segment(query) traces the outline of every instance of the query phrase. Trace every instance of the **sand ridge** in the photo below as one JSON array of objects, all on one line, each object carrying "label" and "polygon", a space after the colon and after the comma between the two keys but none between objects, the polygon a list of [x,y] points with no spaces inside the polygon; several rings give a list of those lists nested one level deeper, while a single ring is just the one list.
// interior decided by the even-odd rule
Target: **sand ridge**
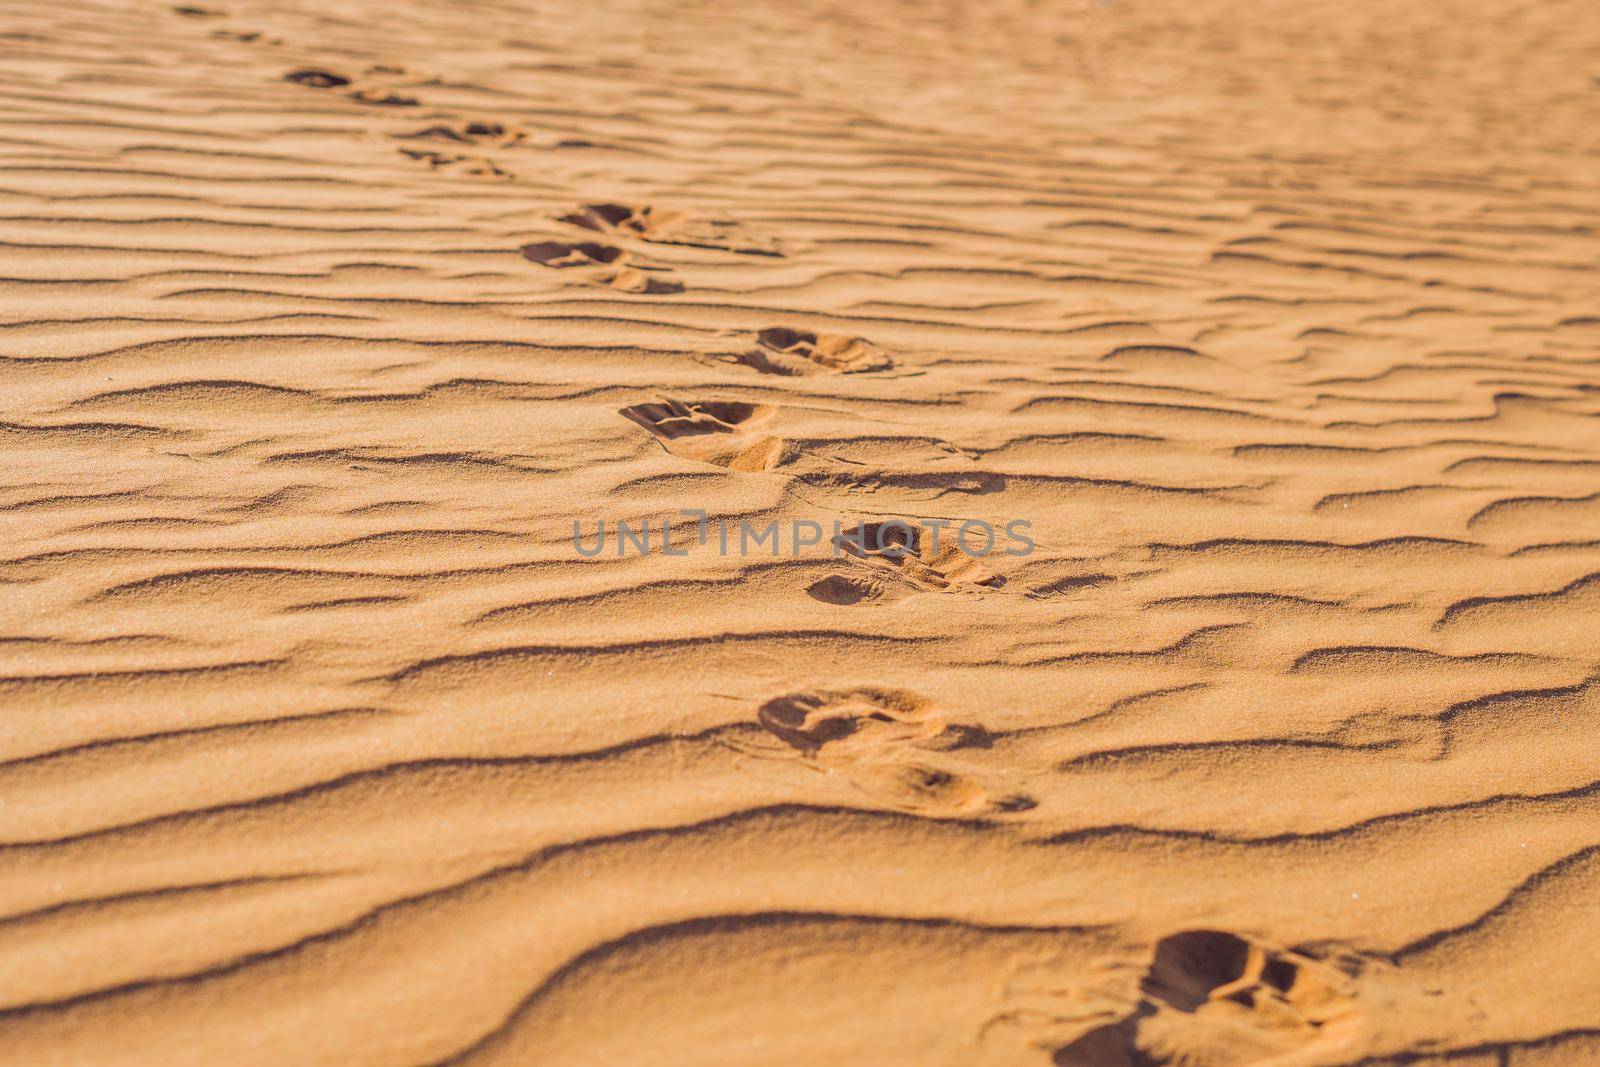
[{"label": "sand ridge", "polygon": [[[1600,136],[1600,15],[1589,3],[1375,2],[616,3],[18,2],[0,35],[0,445],[0,1064],[1036,1064],[1063,1067],[1600,1063],[1600,640]],[[916,536],[888,550],[721,553],[699,527],[892,522],[1029,522],[1036,552],[975,558]],[[572,523],[669,527],[686,552],[575,552]]]}]

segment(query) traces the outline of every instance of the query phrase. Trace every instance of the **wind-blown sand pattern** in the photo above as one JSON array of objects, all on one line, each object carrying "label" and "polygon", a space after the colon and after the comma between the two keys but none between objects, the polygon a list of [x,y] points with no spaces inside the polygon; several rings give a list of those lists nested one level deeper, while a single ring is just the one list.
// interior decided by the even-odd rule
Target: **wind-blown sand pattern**
[{"label": "wind-blown sand pattern", "polygon": [[[1591,0],[1245,0],[735,2],[10,2],[0,28],[0,443],[0,1063],[23,1065],[888,1065],[1127,1067],[1600,1064],[1600,10]],[[681,508],[729,521],[1030,520],[1035,553],[978,558],[917,542],[905,553],[718,554]],[[667,519],[687,556],[576,553],[571,526]]]}]

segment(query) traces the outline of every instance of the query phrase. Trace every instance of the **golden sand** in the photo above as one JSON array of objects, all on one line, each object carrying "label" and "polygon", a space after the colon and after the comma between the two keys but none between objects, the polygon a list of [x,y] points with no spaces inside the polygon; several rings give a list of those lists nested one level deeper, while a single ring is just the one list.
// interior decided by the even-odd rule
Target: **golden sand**
[{"label": "golden sand", "polygon": [[[990,0],[422,0],[8,1],[0,15],[0,200],[0,1061],[3,1065],[735,1067],[1593,1067],[1600,1058],[1600,7],[1591,0]],[[948,540],[963,523],[989,523],[1003,545],[981,557]],[[833,522],[894,531],[886,551],[835,542]],[[615,550],[617,523],[654,530],[649,552]],[[776,524],[784,544],[738,552],[740,530]]]}]

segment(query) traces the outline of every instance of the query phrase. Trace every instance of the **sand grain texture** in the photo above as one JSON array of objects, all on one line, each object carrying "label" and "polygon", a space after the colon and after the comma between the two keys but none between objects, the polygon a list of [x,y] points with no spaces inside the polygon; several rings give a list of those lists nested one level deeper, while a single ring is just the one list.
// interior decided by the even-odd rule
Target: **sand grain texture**
[{"label": "sand grain texture", "polygon": [[[12,0],[0,42],[0,1063],[22,1065],[871,1065],[1115,1067],[1541,1067],[1600,1064],[1600,8],[1587,0],[803,2],[49,2]],[[1037,552],[976,558],[917,539],[903,552],[716,553],[682,508],[724,521],[1029,520]],[[671,522],[686,556],[575,552],[572,522]]]}]

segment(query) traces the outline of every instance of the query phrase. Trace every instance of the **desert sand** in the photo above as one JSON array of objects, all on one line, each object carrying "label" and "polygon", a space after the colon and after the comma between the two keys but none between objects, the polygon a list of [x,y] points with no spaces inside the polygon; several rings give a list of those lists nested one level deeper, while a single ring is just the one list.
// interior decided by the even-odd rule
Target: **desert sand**
[{"label": "desert sand", "polygon": [[[0,1061],[3,1065],[911,1067],[1520,1067],[1600,1064],[1600,9],[1590,0],[991,0],[424,0],[8,3],[0,20],[0,532]],[[923,524],[1021,522],[1032,552],[935,547]],[[668,529],[672,551],[587,551],[618,522]],[[722,552],[717,529],[778,522],[782,547]],[[830,523],[917,531],[854,551]],[[796,522],[828,535],[792,552]]]}]

